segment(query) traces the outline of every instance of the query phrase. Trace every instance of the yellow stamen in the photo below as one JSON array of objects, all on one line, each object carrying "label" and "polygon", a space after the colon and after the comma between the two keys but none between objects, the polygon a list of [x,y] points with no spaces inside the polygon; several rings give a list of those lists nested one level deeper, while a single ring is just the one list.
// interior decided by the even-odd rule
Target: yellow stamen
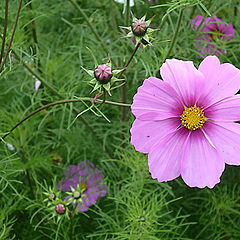
[{"label": "yellow stamen", "polygon": [[190,130],[195,130],[202,127],[205,122],[205,118],[203,110],[201,110],[201,108],[194,106],[188,108],[187,109],[186,107],[181,116],[181,121],[183,126]]}]

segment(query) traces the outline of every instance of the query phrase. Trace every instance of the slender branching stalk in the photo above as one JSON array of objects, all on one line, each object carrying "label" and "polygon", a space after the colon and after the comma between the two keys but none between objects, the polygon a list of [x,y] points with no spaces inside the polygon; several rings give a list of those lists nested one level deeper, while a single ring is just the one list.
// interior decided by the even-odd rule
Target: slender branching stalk
[{"label": "slender branching stalk", "polygon": [[15,33],[19,17],[22,3],[22,0],[20,0],[19,3],[17,14],[13,30],[8,46],[3,60],[0,67],[0,74],[2,70],[7,58],[8,54],[10,50],[11,46]]},{"label": "slender branching stalk", "polygon": [[[122,70],[117,77],[119,80],[121,78],[123,74],[126,70],[128,66],[132,60],[134,56],[141,44],[140,42],[138,43],[136,44],[138,45],[136,45],[134,50],[129,59],[124,66],[123,72]],[[112,86],[114,84],[113,82]]]},{"label": "slender branching stalk", "polygon": [[[9,130],[6,134],[1,137],[0,142],[5,138],[14,130],[20,125],[27,120],[33,116],[37,113],[50,107],[53,106],[60,104],[70,103],[77,102],[88,101],[92,102],[94,100],[91,98],[80,98],[76,99],[72,99],[62,100],[50,103],[45,105],[41,107],[40,107],[29,114],[25,117]],[[132,106],[130,104],[126,104],[115,102],[109,101],[105,101],[106,104],[112,104],[110,105],[121,106],[128,107]],[[104,100],[97,99],[93,102],[96,103],[100,103],[100,105],[103,101]]]},{"label": "slender branching stalk", "polygon": [[2,63],[2,59],[4,52],[5,45],[6,35],[7,30],[8,14],[8,0],[5,0],[5,13],[4,26],[4,30],[3,32],[2,43],[0,57],[0,64]]}]

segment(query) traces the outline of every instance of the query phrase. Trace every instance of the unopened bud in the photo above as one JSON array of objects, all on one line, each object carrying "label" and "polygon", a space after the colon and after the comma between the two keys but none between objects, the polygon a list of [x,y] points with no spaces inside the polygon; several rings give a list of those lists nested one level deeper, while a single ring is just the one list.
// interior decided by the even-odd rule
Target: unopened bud
[{"label": "unopened bud", "polygon": [[112,71],[111,67],[105,64],[101,64],[103,65],[98,65],[96,69],[94,71],[94,75],[97,81],[98,81],[102,84],[106,84],[107,83],[111,80],[112,76]]},{"label": "unopened bud", "polygon": [[49,201],[52,201],[56,199],[56,195],[53,193],[49,193],[48,198]]},{"label": "unopened bud", "polygon": [[65,212],[65,206],[62,204],[57,204],[55,208],[56,213],[60,214],[64,214]]},{"label": "unopened bud", "polygon": [[137,20],[133,22],[131,26],[133,34],[136,36],[140,37],[144,36],[147,30],[147,23],[144,21],[140,19],[137,19]]},{"label": "unopened bud", "polygon": [[75,199],[79,199],[81,197],[81,193],[79,191],[75,191],[73,194],[73,196]]}]

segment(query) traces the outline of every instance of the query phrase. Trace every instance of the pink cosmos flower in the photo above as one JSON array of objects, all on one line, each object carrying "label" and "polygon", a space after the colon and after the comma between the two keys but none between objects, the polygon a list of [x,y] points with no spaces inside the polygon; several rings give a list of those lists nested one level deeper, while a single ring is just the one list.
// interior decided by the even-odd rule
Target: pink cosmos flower
[{"label": "pink cosmos flower", "polygon": [[209,56],[203,60],[198,69],[196,69],[191,61],[183,61],[175,59],[166,60],[160,70],[163,81],[154,77],[147,78],[134,97],[132,107],[132,111],[136,118],[131,129],[131,142],[137,151],[148,153],[148,160],[149,170],[153,178],[157,178],[159,182],[169,181],[181,176],[185,183],[191,187],[197,187],[202,188],[206,186],[212,188],[216,184],[220,182],[220,177],[223,171],[226,163],[232,165],[240,165],[240,125],[234,122],[240,120],[240,95],[233,96],[240,89],[240,70],[228,63],[220,64],[219,59],[215,56]]},{"label": "pink cosmos flower", "polygon": [[227,41],[231,40],[234,36],[234,29],[232,25],[233,24],[224,24],[221,20],[216,17],[212,18],[208,17],[204,19],[202,15],[197,15],[192,21],[191,25],[191,29],[200,31],[199,35],[196,39],[196,47],[197,47],[201,57],[205,57],[208,55],[213,55],[213,54],[217,56],[221,53],[226,54],[226,51],[224,47],[224,42]]},{"label": "pink cosmos flower", "polygon": [[[82,212],[87,211],[90,206],[96,204],[97,198],[105,196],[107,191],[106,186],[103,182],[104,175],[101,170],[97,169],[92,162],[88,161],[86,162],[82,162],[77,165],[70,165],[64,172],[65,177],[61,179],[58,185],[58,190],[67,191],[71,192],[71,187],[75,189],[79,186],[83,190],[81,199],[82,201],[78,203],[76,207],[77,207],[78,211]],[[65,201],[71,197],[67,196],[64,200]]]}]

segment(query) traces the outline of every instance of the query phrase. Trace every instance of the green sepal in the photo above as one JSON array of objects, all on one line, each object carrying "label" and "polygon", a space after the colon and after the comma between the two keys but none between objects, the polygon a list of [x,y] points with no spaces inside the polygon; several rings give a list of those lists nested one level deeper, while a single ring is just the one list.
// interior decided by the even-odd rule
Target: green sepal
[{"label": "green sepal", "polygon": [[144,38],[142,37],[135,36],[136,40],[136,43],[141,43],[142,40]]},{"label": "green sepal", "polygon": [[95,79],[90,80],[89,83],[94,84],[98,81],[94,78]]},{"label": "green sepal", "polygon": [[148,28],[150,26],[151,22],[151,20],[147,20],[146,23]]},{"label": "green sepal", "polygon": [[132,13],[132,22],[136,22],[134,21],[138,20]]},{"label": "green sepal", "polygon": [[146,17],[146,13],[140,20],[145,21]]},{"label": "green sepal", "polygon": [[101,85],[107,90],[108,91],[109,91],[111,86],[110,82],[106,84]]},{"label": "green sepal", "polygon": [[125,68],[118,70],[114,70],[112,71],[113,75],[117,75],[121,72],[125,70],[127,68]]},{"label": "green sepal", "polygon": [[135,36],[132,31],[130,32],[125,36],[126,38],[133,37]]},{"label": "green sepal", "polygon": [[120,26],[120,28],[121,28],[131,31],[131,27]]},{"label": "green sepal", "polygon": [[112,82],[116,82],[125,81],[125,79],[119,79],[115,78],[117,79]]},{"label": "green sepal", "polygon": [[81,66],[80,67],[92,77],[94,77],[94,71],[92,70],[88,70]]},{"label": "green sepal", "polygon": [[151,34],[157,30],[150,28],[147,29],[147,34]]},{"label": "green sepal", "polygon": [[96,82],[96,83],[92,91],[91,92],[91,93],[95,91],[101,87],[103,85],[101,84],[97,81]]}]

